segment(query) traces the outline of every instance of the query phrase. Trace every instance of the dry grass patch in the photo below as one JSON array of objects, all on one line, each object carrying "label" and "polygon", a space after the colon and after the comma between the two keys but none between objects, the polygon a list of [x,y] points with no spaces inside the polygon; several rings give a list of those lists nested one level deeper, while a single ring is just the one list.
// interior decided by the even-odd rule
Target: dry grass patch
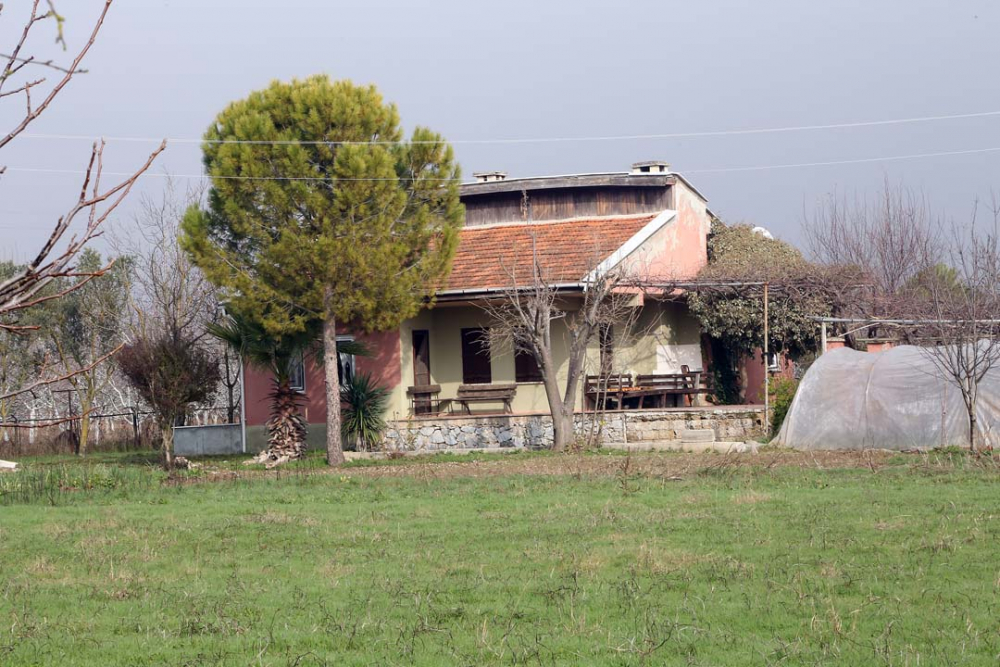
[{"label": "dry grass patch", "polygon": [[250,514],[244,517],[245,522],[254,524],[275,525],[294,525],[304,527],[315,527],[320,525],[319,521],[312,517],[288,514],[271,510],[267,510],[263,512]]},{"label": "dry grass patch", "polygon": [[733,495],[732,502],[737,505],[750,505],[765,502],[773,499],[772,494],[759,492],[753,490],[749,490]]}]

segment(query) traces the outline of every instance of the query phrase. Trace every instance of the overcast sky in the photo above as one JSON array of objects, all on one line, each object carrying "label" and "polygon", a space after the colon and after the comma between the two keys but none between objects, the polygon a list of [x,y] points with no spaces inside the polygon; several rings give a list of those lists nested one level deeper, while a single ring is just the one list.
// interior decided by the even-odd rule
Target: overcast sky
[{"label": "overcast sky", "polygon": [[[988,0],[696,1],[396,1],[116,0],[87,67],[30,131],[45,134],[196,139],[226,103],[270,82],[321,73],[375,85],[398,105],[405,125],[425,124],[451,140],[639,135],[812,125],[1000,111],[1000,5]],[[712,173],[716,169],[837,161],[1000,147],[1000,115],[971,119],[791,133],[668,139],[455,145],[464,172],[500,169],[517,176],[624,170],[635,160],[663,159],[690,178],[724,220],[755,222],[794,242],[800,242],[802,214],[833,190],[868,194],[888,178],[922,190],[941,215],[965,218],[975,198],[1000,187],[1000,152],[871,163]],[[71,206],[79,186],[75,175],[13,171],[17,168],[81,169],[87,158],[87,141],[21,138],[0,157],[12,170],[0,181],[2,255],[22,258],[45,238],[55,216]],[[101,1],[65,0],[57,6],[67,16],[70,47],[79,47]],[[177,143],[157,163],[154,171],[185,175],[201,174],[199,145]],[[109,142],[107,170],[135,168],[154,144]],[[29,0],[8,1],[0,22],[0,38],[8,45]],[[56,55],[47,32],[39,31],[36,53]],[[163,187],[161,176],[145,178],[140,191],[155,195]],[[6,122],[20,104],[6,100],[0,118]],[[134,212],[135,202],[120,209],[124,218]]]}]

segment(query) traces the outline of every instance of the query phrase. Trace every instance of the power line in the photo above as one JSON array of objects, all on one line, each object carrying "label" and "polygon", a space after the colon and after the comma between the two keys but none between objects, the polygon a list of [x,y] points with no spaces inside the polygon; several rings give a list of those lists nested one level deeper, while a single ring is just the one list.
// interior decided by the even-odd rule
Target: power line
[{"label": "power line", "polygon": [[797,168],[858,164],[908,160],[939,157],[979,154],[996,152],[1000,151],[1000,147],[937,152],[916,154],[855,159],[769,165],[686,170],[682,173],[689,174],[696,174],[740,172]]},{"label": "power line", "polygon": [[[987,111],[958,114],[889,119],[881,120],[763,128],[753,128],[690,132],[619,135],[564,137],[461,139],[446,142],[452,144],[519,144],[542,143],[593,142],[732,136],[872,127],[1000,116],[1000,111]],[[340,141],[256,140],[206,140],[198,138],[167,138],[169,144],[246,144],[269,145],[345,145],[400,144],[405,143],[428,144],[440,143],[435,141],[423,141],[411,142],[406,140]],[[48,140],[81,140],[92,141],[95,137],[87,135],[23,133],[19,137]],[[103,139],[110,142],[155,143],[163,141],[163,137],[120,137],[110,136]]]},{"label": "power line", "polygon": [[[742,172],[859,164],[981,154],[1000,152],[1000,147],[984,148],[865,158],[826,161],[749,166],[694,169],[675,173],[686,174],[700,174]],[[338,181],[353,182],[392,181],[398,179],[386,178],[345,178],[317,177],[245,176],[220,176],[215,178],[227,180],[284,181]],[[85,175],[83,170],[18,167],[8,167],[6,172],[78,175]],[[147,172],[142,177],[158,176],[160,177],[210,180],[214,177],[203,174],[182,174]],[[133,172],[112,172],[104,171],[103,176],[131,177]],[[417,180],[447,182],[461,179],[421,177]]]}]

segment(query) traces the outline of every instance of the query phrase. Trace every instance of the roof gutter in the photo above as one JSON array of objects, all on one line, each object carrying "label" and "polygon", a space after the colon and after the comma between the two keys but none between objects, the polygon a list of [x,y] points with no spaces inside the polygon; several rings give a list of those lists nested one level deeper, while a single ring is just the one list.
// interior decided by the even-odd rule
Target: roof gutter
[{"label": "roof gutter", "polygon": [[[440,301],[458,300],[462,300],[466,298],[485,297],[493,295],[500,295],[508,293],[512,291],[529,291],[534,287],[526,285],[524,286],[458,289],[442,290],[435,293],[435,298]],[[586,290],[586,284],[582,282],[573,282],[569,283],[558,283],[547,286],[558,291],[582,290]]]}]

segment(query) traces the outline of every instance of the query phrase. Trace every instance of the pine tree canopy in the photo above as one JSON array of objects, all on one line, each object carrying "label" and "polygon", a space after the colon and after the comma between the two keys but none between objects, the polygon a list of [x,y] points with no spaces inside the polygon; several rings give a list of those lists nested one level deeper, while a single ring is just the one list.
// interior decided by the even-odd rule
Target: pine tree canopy
[{"label": "pine tree canopy", "polygon": [[[464,215],[458,192],[459,169],[450,146],[437,133],[418,127],[405,142],[396,105],[385,102],[376,88],[315,76],[300,81],[276,82],[223,109],[204,136],[204,164],[212,182],[207,209],[191,208],[182,225],[182,243],[197,265],[223,290],[233,310],[254,318],[276,335],[305,330],[308,321],[329,316],[367,330],[387,330],[414,315],[447,275]],[[331,290],[333,299],[324,300],[324,290]]]}]

